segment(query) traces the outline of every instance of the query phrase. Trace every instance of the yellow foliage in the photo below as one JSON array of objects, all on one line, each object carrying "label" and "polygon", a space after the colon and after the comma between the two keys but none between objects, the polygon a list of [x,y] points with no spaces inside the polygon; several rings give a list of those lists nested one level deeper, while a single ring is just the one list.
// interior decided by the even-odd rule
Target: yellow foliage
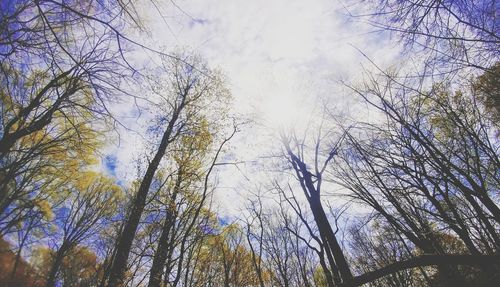
[{"label": "yellow foliage", "polygon": [[38,209],[46,220],[52,220],[54,216],[52,209],[48,201],[43,199],[41,200],[36,200],[34,203],[34,205],[38,207]]}]

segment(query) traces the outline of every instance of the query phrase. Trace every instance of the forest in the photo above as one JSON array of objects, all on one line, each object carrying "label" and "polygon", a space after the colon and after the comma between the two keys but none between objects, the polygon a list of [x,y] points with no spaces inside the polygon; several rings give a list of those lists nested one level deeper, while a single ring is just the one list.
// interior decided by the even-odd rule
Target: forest
[{"label": "forest", "polygon": [[[204,28],[225,26],[223,21],[196,15],[200,13],[221,13],[222,19],[247,20],[252,25],[217,37],[248,37],[266,16],[278,18],[270,1],[259,2],[259,10],[239,8],[215,11],[234,4],[230,1],[146,0],[0,0],[0,287],[117,286],[323,287],[386,286],[500,286],[500,68],[499,3],[495,0],[330,0],[336,11],[320,16],[341,22],[347,35],[358,28],[367,46],[359,46],[335,37],[335,32],[318,34],[351,52],[355,59],[319,40],[313,48],[289,45],[302,35],[300,29],[283,39],[281,33],[270,34],[290,52],[272,59],[278,66],[299,51],[311,56],[324,48],[345,58],[349,67],[318,60],[309,68],[300,62],[308,96],[301,95],[292,80],[278,83],[295,95],[277,95],[270,114],[279,123],[270,125],[258,110],[245,109],[245,101],[256,107],[269,98],[257,96],[266,85],[252,82],[243,97],[235,80],[237,71],[250,71],[252,53],[236,45],[211,49],[225,53],[233,48],[235,63],[232,68],[215,58],[205,45],[178,45],[183,34],[199,31],[192,37],[204,42]],[[283,7],[303,3],[302,13],[319,10],[315,1],[284,1]],[[319,75],[321,69],[340,73],[335,81],[325,82]],[[248,39],[265,51],[267,37]],[[307,18],[316,27],[330,23]],[[174,34],[179,42],[156,36]],[[301,17],[291,14],[290,28]],[[243,14],[235,16],[224,12],[235,10]],[[175,31],[181,21],[186,28]]]}]

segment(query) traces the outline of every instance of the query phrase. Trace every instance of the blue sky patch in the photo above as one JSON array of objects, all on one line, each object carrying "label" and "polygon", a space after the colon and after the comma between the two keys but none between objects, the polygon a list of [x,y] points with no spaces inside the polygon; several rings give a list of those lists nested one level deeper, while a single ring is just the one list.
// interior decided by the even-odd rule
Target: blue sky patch
[{"label": "blue sky patch", "polygon": [[116,176],[116,171],[115,173],[117,163],[117,159],[116,155],[107,155],[104,159],[104,164],[106,168],[106,169],[112,176]]}]

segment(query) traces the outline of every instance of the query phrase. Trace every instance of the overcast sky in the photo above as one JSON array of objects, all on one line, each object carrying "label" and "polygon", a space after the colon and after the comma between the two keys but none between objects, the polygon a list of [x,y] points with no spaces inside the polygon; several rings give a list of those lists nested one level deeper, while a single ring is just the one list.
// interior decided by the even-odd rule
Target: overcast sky
[{"label": "overcast sky", "polygon": [[[181,46],[195,51],[207,59],[211,66],[221,68],[226,75],[234,98],[234,110],[239,113],[252,114],[259,125],[243,130],[234,143],[234,155],[238,160],[251,161],[267,152],[264,147],[274,144],[272,133],[280,127],[305,121],[308,116],[317,111],[318,102],[327,102],[341,111],[358,112],[355,108],[356,101],[345,94],[338,83],[339,79],[355,81],[360,74],[362,65],[368,64],[357,48],[384,68],[393,64],[398,50],[386,34],[378,33],[359,19],[352,19],[341,1],[272,0],[179,0],[173,1],[154,1],[158,6],[138,7],[151,31],[149,35],[135,35],[135,38],[153,47],[165,47],[173,50]],[[248,165],[242,165],[239,169],[231,168],[223,171],[220,189],[217,198],[221,203],[222,212],[230,214],[236,212],[243,201],[245,190],[243,186],[249,171]],[[134,171],[129,162],[140,154],[139,140],[132,135],[123,135],[119,146],[110,147],[105,162],[109,172],[120,178],[129,178],[135,176]]]}]

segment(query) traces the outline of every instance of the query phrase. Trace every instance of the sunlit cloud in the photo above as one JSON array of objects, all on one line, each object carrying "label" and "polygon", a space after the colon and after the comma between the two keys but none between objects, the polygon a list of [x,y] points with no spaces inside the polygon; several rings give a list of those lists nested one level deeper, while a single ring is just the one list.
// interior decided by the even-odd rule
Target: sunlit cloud
[{"label": "sunlit cloud", "polygon": [[[154,47],[174,50],[180,47],[191,49],[205,57],[212,66],[218,67],[227,75],[228,85],[232,91],[234,99],[233,111],[254,119],[260,128],[249,129],[233,143],[235,161],[247,161],[266,153],[266,149],[276,144],[272,134],[283,128],[303,128],[321,112],[317,107],[326,101],[346,112],[354,101],[338,87],[338,79],[354,79],[361,69],[361,63],[365,60],[357,49],[361,50],[381,64],[391,63],[397,53],[397,47],[389,46],[385,35],[374,33],[372,27],[353,21],[347,16],[343,6],[333,1],[266,1],[223,0],[219,1],[188,1],[165,3],[160,6],[143,7],[147,24],[152,32],[141,40]],[[244,168],[236,169],[224,169],[230,176],[221,175],[222,199],[222,209],[229,200],[234,201],[234,196],[227,195],[245,180]],[[121,147],[114,150],[119,162],[131,162],[140,152],[140,136],[122,136]],[[130,164],[117,165],[116,173],[134,176]],[[151,61],[147,56],[138,55],[139,61]],[[234,204],[228,204],[229,209],[237,209]],[[248,138],[260,144],[249,143]]]}]

